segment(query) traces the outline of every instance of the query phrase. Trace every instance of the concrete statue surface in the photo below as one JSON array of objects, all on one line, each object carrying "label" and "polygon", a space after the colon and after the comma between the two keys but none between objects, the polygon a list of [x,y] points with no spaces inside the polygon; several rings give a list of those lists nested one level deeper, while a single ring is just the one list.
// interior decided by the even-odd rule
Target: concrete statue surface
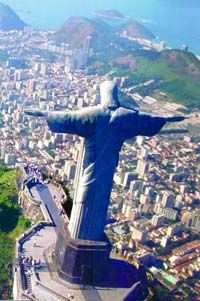
[{"label": "concrete statue surface", "polygon": [[103,239],[105,225],[115,169],[118,163],[118,159],[119,153],[124,141],[131,138],[139,135],[144,136],[154,136],[164,126],[166,122],[176,122],[184,120],[183,116],[167,117],[151,116],[132,109],[121,106],[117,94],[117,84],[111,81],[105,81],[101,86],[100,90],[101,96],[101,105],[90,107],[75,111],[27,111],[24,113],[34,116],[38,116],[45,117],[49,127],[52,132],[61,133],[75,134],[84,138],[84,147],[78,187],[74,198],[72,212],[69,224],[69,230],[72,238],[77,239],[99,241]]}]

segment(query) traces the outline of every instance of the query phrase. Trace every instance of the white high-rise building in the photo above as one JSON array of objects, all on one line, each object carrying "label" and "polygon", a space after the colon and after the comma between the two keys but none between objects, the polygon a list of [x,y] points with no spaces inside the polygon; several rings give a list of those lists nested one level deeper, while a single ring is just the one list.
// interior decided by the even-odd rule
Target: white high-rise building
[{"label": "white high-rise building", "polygon": [[145,243],[147,235],[147,231],[144,229],[139,229],[134,227],[132,231],[132,239],[136,240],[142,243]]},{"label": "white high-rise building", "polygon": [[92,42],[92,36],[87,36],[84,42],[84,49],[88,54],[91,48]]},{"label": "white high-rise building", "polygon": [[140,152],[140,157],[145,160],[147,159],[149,152],[149,150],[145,147],[142,146]]},{"label": "white high-rise building", "polygon": [[174,195],[173,195],[167,191],[164,191],[163,198],[162,196],[162,200],[161,204],[162,202],[162,207],[167,207],[171,208],[173,207],[175,198]]},{"label": "white high-rise building", "polygon": [[36,72],[39,72],[41,69],[41,63],[39,62],[35,62],[34,65],[34,67],[33,67]]},{"label": "white high-rise building", "polygon": [[14,165],[16,160],[16,158],[14,154],[8,153],[6,154],[5,155],[5,161],[4,159],[5,164],[10,165]]},{"label": "white high-rise building", "polygon": [[184,229],[184,227],[183,223],[179,223],[175,224],[171,226],[168,227],[167,231],[167,235],[170,237],[178,233],[182,233]]},{"label": "white high-rise building", "polygon": [[161,51],[165,49],[166,49],[166,42],[165,41],[161,41],[160,44],[160,49]]},{"label": "white high-rise building", "polygon": [[151,223],[154,227],[158,227],[162,226],[164,222],[164,218],[165,218],[163,214],[159,214],[161,215],[153,215],[151,222]]},{"label": "white high-rise building", "polygon": [[129,188],[130,184],[130,183],[132,180],[136,180],[138,176],[138,174],[131,172],[126,172],[124,177],[123,186],[125,188]]},{"label": "white high-rise building", "polygon": [[45,63],[41,63],[41,72],[40,70],[41,74],[46,75],[48,74],[48,65]]},{"label": "white high-rise building", "polygon": [[1,157],[0,158],[3,159],[4,159],[5,155],[6,148],[4,147],[6,146],[1,146]]},{"label": "white high-rise building", "polygon": [[74,162],[75,161],[66,161],[65,164],[64,171],[68,179],[74,179],[75,176],[76,166]]},{"label": "white high-rise building", "polygon": [[138,171],[139,176],[142,177],[143,177],[148,170],[149,165],[147,161],[140,159],[139,159],[137,164],[136,171],[137,173]]},{"label": "white high-rise building", "polygon": [[145,138],[142,136],[138,136],[136,137],[136,141],[138,145],[138,146],[142,146],[144,142]]},{"label": "white high-rise building", "polygon": [[142,190],[143,182],[144,181],[138,180],[133,180],[135,181],[131,181],[129,188],[129,192],[132,193],[136,191],[137,190],[141,191]]}]

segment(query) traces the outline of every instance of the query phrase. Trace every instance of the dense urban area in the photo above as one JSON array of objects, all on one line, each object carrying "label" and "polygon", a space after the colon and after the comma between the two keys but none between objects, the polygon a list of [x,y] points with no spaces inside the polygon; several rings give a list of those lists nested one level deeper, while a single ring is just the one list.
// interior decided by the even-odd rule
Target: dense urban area
[{"label": "dense urban area", "polygon": [[[113,246],[111,257],[119,258],[134,264],[140,262],[145,266],[150,285],[151,296],[161,291],[165,297],[173,290],[173,296],[168,296],[168,300],[199,300],[200,290],[200,231],[200,138],[198,129],[200,125],[200,112],[196,109],[189,111],[182,104],[170,103],[148,95],[142,96],[134,91],[136,85],[126,76],[114,76],[121,91],[132,101],[135,108],[155,115],[166,116],[180,115],[186,112],[188,118],[179,124],[166,126],[159,135],[152,138],[138,137],[134,140],[127,141],[120,152],[119,161],[114,178],[114,186],[112,192],[106,232]],[[65,184],[73,197],[75,171],[82,139],[74,135],[51,133],[44,119],[28,116],[23,112],[28,109],[51,110],[76,110],[88,106],[98,105],[100,101],[99,86],[109,75],[99,75],[86,65],[90,57],[94,55],[91,45],[91,36],[87,36],[82,49],[71,50],[66,43],[57,43],[50,39],[52,31],[40,31],[26,26],[23,31],[16,31],[0,32],[0,64],[0,105],[1,109],[0,118],[0,159],[1,165],[20,170],[23,164],[34,163],[39,166],[44,174]],[[155,81],[151,80],[138,83],[136,88],[146,88]],[[153,47],[151,43],[140,40],[140,47]],[[166,46],[162,43],[157,50],[161,50]],[[21,219],[21,224],[26,224]]]}]

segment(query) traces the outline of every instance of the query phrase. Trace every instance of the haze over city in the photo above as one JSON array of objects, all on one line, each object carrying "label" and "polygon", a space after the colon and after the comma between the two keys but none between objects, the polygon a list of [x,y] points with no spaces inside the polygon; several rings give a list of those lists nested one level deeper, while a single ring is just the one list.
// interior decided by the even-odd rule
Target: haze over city
[{"label": "haze over city", "polygon": [[143,22],[148,27],[153,30],[159,41],[160,40],[165,40],[172,47],[178,47],[182,44],[187,44],[195,53],[200,54],[199,47],[200,42],[199,31],[200,23],[198,14],[200,7],[199,0],[193,0],[189,1],[171,0],[166,1],[160,0],[135,0],[115,1],[111,0],[107,1],[95,1],[88,0],[84,2],[84,6],[82,5],[82,1],[76,0],[72,2],[61,0],[56,1],[54,0],[45,0],[41,2],[37,0],[33,1],[32,0],[22,1],[8,0],[4,2],[13,7],[23,20],[32,26],[42,29],[59,28],[64,21],[70,16],[77,15],[91,17],[93,12],[96,10],[116,9],[126,16],[131,16]]}]

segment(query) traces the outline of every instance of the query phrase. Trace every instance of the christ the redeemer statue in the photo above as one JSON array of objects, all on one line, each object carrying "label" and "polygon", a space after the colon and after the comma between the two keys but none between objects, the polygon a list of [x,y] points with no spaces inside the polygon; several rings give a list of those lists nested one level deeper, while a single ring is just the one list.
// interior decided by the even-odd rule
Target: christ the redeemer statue
[{"label": "christ the redeemer statue", "polygon": [[110,197],[113,184],[113,178],[116,166],[117,166],[119,153],[124,141],[131,138],[139,135],[144,136],[154,136],[164,126],[166,122],[175,122],[184,120],[184,117],[171,117],[167,118],[148,115],[120,105],[117,94],[117,84],[111,81],[105,81],[101,86],[101,105],[90,107],[75,111],[26,111],[27,114],[35,116],[45,116],[51,132],[75,134],[84,138],[84,148],[81,172],[77,191],[75,195],[69,226],[69,230],[72,238],[78,239],[100,241],[104,235],[104,230]]}]

